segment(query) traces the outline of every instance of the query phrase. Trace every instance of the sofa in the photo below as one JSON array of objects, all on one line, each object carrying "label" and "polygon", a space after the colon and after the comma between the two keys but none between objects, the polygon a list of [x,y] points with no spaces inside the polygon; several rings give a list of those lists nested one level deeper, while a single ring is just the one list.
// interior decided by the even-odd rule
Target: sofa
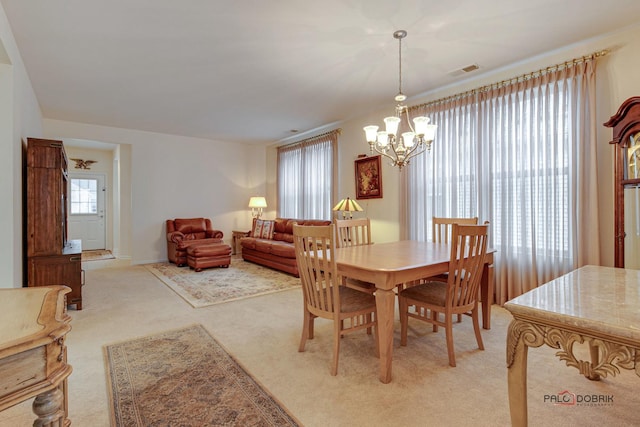
[{"label": "sofa", "polygon": [[179,266],[187,265],[187,247],[194,245],[217,243],[222,243],[223,232],[219,230],[213,229],[210,219],[204,218],[191,218],[185,219],[181,218],[166,220],[166,234],[168,258],[170,262],[174,263]]},{"label": "sofa", "polygon": [[277,218],[274,220],[259,220],[254,219],[252,229],[247,237],[241,238],[240,242],[242,249],[242,256],[244,260],[282,271],[293,275],[299,277],[298,267],[296,262],[293,239],[293,225],[314,226],[331,225],[331,220],[313,220],[282,218]]}]

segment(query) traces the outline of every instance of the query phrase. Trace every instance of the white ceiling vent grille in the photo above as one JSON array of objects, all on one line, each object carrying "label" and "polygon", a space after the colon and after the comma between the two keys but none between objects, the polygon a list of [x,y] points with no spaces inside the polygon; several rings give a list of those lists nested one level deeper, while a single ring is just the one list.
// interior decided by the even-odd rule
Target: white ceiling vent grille
[{"label": "white ceiling vent grille", "polygon": [[476,70],[480,67],[476,64],[471,64],[466,66],[459,69],[454,70],[448,73],[449,75],[453,77],[457,77]]}]

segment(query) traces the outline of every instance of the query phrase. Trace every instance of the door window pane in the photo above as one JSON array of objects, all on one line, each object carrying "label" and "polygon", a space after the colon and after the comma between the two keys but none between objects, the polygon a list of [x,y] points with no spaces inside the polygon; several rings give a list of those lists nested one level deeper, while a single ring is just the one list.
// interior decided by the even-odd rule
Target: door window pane
[{"label": "door window pane", "polygon": [[79,214],[97,214],[97,179],[71,179],[70,204],[70,215]]}]

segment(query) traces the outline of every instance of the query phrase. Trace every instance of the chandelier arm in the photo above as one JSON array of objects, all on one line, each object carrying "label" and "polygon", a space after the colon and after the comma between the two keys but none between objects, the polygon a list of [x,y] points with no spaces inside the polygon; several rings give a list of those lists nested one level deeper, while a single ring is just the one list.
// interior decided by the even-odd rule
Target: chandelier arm
[{"label": "chandelier arm", "polygon": [[[414,145],[408,152],[406,156],[405,161],[424,152],[426,149],[426,144],[425,146],[423,142],[419,144],[414,144]],[[418,150],[417,152],[418,148],[422,148],[419,151]]]},{"label": "chandelier arm", "polygon": [[[415,150],[415,146],[411,149],[407,150],[402,156],[403,156],[401,160],[396,149],[398,144],[397,139],[395,144],[390,144],[395,156],[395,158],[392,158],[393,164],[397,165],[401,168],[408,163],[409,158],[410,159],[412,151]],[[406,145],[404,145],[404,140],[403,145],[405,148],[406,151]]]},{"label": "chandelier arm", "polygon": [[398,161],[384,151],[380,150],[376,147],[374,145],[373,149],[379,154],[389,159],[393,162],[394,166],[397,162]]},{"label": "chandelier arm", "polygon": [[396,158],[396,159],[398,158],[398,153],[396,149],[399,142],[398,143],[398,139],[397,138],[393,144],[388,144],[390,145],[393,152]]},{"label": "chandelier arm", "polygon": [[404,112],[406,120],[407,123],[411,132],[415,133],[415,131],[411,123],[411,119],[409,113],[409,109],[405,107]]}]

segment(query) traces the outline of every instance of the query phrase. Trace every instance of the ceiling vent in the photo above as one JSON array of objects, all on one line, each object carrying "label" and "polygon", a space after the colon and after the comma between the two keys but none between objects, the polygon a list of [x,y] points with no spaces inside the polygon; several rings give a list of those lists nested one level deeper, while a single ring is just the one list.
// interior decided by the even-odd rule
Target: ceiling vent
[{"label": "ceiling vent", "polygon": [[456,70],[454,70],[448,73],[449,75],[453,77],[457,77],[476,70],[480,67],[476,64],[471,64]]}]

